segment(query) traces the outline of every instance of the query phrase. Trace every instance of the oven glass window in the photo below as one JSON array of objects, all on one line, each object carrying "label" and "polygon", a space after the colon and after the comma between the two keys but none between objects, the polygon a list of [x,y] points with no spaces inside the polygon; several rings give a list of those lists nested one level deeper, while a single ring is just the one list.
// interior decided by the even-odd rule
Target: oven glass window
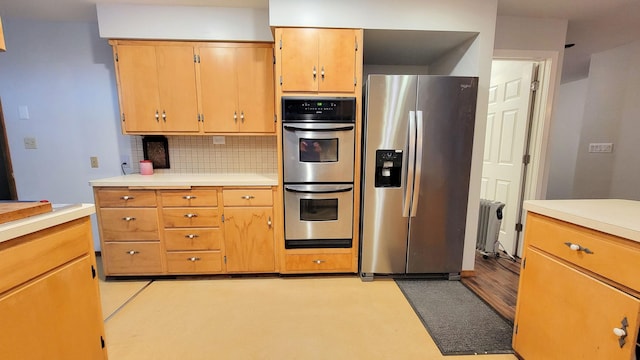
[{"label": "oven glass window", "polygon": [[299,138],[299,158],[301,162],[338,162],[338,138],[326,139],[317,139]]},{"label": "oven glass window", "polygon": [[338,199],[300,199],[300,221],[334,221],[338,219]]}]

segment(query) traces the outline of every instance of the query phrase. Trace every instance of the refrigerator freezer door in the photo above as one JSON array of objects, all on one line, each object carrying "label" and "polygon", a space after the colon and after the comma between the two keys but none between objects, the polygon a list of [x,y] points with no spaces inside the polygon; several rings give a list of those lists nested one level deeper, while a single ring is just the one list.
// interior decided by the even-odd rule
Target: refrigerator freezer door
[{"label": "refrigerator freezer door", "polygon": [[[410,111],[415,111],[417,86],[417,76],[398,76],[370,75],[367,82],[366,115],[364,134],[363,189],[361,233],[361,274],[377,274],[404,273],[406,269],[408,218],[403,216],[403,210],[407,189],[407,173],[409,154],[408,144]],[[402,161],[402,187],[375,187],[376,150],[391,150],[403,152]]]},{"label": "refrigerator freezer door", "polygon": [[441,76],[418,76],[418,90],[417,111],[422,112],[422,149],[418,149],[422,156],[421,175],[418,180],[417,206],[410,223],[407,268],[407,273],[453,273],[461,271],[465,229],[476,103],[477,89],[477,78]]}]

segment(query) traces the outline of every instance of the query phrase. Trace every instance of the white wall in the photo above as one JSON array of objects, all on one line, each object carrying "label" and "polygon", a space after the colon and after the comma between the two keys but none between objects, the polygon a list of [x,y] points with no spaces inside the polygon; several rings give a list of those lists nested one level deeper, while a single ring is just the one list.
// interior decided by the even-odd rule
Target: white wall
[{"label": "white wall", "polygon": [[588,83],[587,78],[576,81],[562,84],[559,89],[555,117],[550,131],[549,148],[549,174],[547,190],[547,199],[569,199],[573,197],[573,187],[577,156],[584,113]]},{"label": "white wall", "polygon": [[[573,198],[623,198],[640,200],[640,162],[640,142],[640,127],[637,114],[640,113],[640,93],[637,88],[640,76],[637,66],[640,61],[640,41],[592,55],[589,74],[585,110],[576,164]],[[600,142],[614,143],[613,153],[588,153],[588,144]]]},{"label": "white wall", "polygon": [[[93,203],[92,190],[88,184],[90,179],[120,175],[120,153],[130,153],[130,145],[126,138],[120,135],[120,129],[113,60],[110,45],[99,37],[96,23],[30,21],[4,18],[4,29],[8,52],[0,54],[0,90],[18,195],[20,200],[35,200],[46,199],[54,203]],[[23,143],[24,137],[35,137],[37,142],[37,150],[26,150]],[[19,119],[18,106],[28,106],[30,120]],[[99,168],[90,168],[90,156],[98,156]],[[99,240],[94,216],[94,242],[99,250]]]},{"label": "white wall", "polygon": [[478,32],[477,37],[462,57],[455,56],[456,64],[449,63],[454,58],[448,57],[441,63],[433,65],[434,72],[441,73],[438,69],[449,68],[451,75],[479,76],[479,86],[472,160],[463,263],[462,270],[470,270],[474,268],[482,161],[488,102],[488,93],[497,8],[497,1],[453,0],[408,0],[397,2],[382,0],[309,0],[305,1],[287,0],[269,0],[269,22],[272,27],[284,26],[319,27],[339,27],[373,29],[441,31],[459,31]]}]

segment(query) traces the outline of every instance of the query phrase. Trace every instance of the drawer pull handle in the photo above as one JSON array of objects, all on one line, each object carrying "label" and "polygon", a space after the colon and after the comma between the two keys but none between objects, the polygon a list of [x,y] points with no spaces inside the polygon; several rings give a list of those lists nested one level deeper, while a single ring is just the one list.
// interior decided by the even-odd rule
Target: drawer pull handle
[{"label": "drawer pull handle", "polygon": [[121,197],[121,199],[126,201],[127,200],[133,200],[134,198],[133,196],[125,195]]},{"label": "drawer pull handle", "polygon": [[126,251],[127,254],[132,255],[139,254],[139,251],[133,250],[129,250],[131,251]]},{"label": "drawer pull handle", "polygon": [[613,331],[616,336],[621,337],[626,336],[626,333],[624,329],[618,328],[614,328]]},{"label": "drawer pull handle", "polygon": [[199,235],[195,234],[189,234],[184,236],[186,237],[184,238],[193,239],[199,237]]},{"label": "drawer pull handle", "polygon": [[613,331],[615,335],[619,338],[618,340],[620,348],[624,346],[626,342],[627,332],[626,330],[629,325],[628,321],[626,317],[624,317],[621,321],[621,327],[619,328],[614,328]]},{"label": "drawer pull handle", "polygon": [[582,251],[586,253],[587,254],[594,254],[592,251],[579,245],[580,244],[574,244],[570,242],[565,242],[564,244],[568,246],[572,251]]},{"label": "drawer pull handle", "polygon": [[189,218],[194,218],[198,216],[197,214],[191,213],[187,213],[189,214],[185,214],[184,217]]},{"label": "drawer pull handle", "polygon": [[183,195],[183,199],[189,200],[196,199],[196,196],[188,195],[184,196]]},{"label": "drawer pull handle", "polygon": [[244,195],[246,196],[242,196],[241,198],[247,200],[253,199],[256,197],[252,195]]},{"label": "drawer pull handle", "polygon": [[201,259],[198,257],[191,257],[189,258],[186,259],[193,262],[198,261]]},{"label": "drawer pull handle", "polygon": [[316,264],[320,264],[325,262],[325,260],[317,259],[316,260],[312,260],[312,262]]},{"label": "drawer pull handle", "polygon": [[122,220],[127,221],[132,221],[137,219],[134,217],[130,217],[126,216],[128,217],[123,217]]}]

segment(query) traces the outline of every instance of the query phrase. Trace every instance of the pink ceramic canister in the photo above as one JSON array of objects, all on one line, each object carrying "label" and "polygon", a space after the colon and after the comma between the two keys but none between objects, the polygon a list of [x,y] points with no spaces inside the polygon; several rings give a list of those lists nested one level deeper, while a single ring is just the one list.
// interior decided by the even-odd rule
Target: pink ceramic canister
[{"label": "pink ceramic canister", "polygon": [[140,163],[140,174],[143,175],[153,175],[153,165],[151,160],[141,160]]}]

